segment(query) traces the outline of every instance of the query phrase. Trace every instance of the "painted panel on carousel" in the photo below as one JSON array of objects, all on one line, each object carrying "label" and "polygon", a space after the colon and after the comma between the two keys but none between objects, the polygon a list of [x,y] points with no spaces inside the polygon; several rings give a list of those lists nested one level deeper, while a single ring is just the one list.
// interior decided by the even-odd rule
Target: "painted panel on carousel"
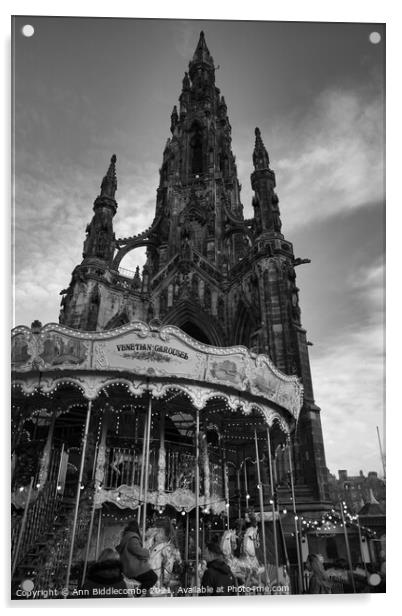
[{"label": "painted panel on carousel", "polygon": [[303,389],[298,377],[285,375],[276,368],[267,355],[253,355],[244,347],[216,347],[204,344],[192,338],[175,326],[149,325],[142,322],[134,322],[114,330],[98,332],[80,332],[52,323],[34,330],[23,326],[13,329],[12,358],[14,371],[21,372],[38,369],[91,369],[97,372],[122,371],[146,376],[180,378],[230,387],[267,399],[285,408],[297,418],[301,407]]},{"label": "painted panel on carousel", "polygon": [[106,369],[129,370],[139,374],[164,377],[177,376],[199,380],[203,378],[206,357],[178,338],[170,336],[162,338],[155,332],[149,332],[145,337],[142,331],[126,333],[110,340],[95,340],[93,351],[93,367],[98,370]]},{"label": "painted panel on carousel", "polygon": [[88,369],[90,365],[90,341],[84,341],[71,330],[64,332],[64,328],[51,324],[38,331],[33,331],[26,327],[19,327],[14,330],[12,340],[12,369],[16,371],[25,371],[38,369],[79,367]]}]

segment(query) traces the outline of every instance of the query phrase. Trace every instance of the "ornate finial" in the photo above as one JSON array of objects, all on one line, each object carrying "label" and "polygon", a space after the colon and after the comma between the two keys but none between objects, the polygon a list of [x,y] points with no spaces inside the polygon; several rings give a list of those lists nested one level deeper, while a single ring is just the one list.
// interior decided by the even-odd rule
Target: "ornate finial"
[{"label": "ornate finial", "polygon": [[106,196],[114,199],[115,193],[117,189],[116,164],[117,159],[116,154],[113,154],[111,158],[109,167],[107,172],[102,181],[101,188],[101,196]]},{"label": "ornate finial", "polygon": [[269,157],[266,149],[262,140],[260,130],[257,126],[255,129],[255,146],[253,154],[253,161],[255,169],[269,169]]},{"label": "ornate finial", "polygon": [[182,84],[183,88],[183,90],[186,90],[190,88],[190,81],[189,77],[188,72],[185,72],[185,73]]},{"label": "ornate finial", "polygon": [[194,63],[205,63],[213,66],[214,62],[212,56],[211,56],[205,41],[205,36],[203,31],[201,31],[199,39],[192,61],[189,66]]}]

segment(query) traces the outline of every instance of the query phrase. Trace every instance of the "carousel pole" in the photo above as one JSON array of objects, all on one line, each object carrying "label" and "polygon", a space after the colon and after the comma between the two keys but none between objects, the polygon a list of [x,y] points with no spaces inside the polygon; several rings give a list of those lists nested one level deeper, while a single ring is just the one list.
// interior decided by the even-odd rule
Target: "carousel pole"
[{"label": "carousel pole", "polygon": [[100,507],[99,512],[98,522],[97,535],[96,541],[95,556],[95,560],[98,560],[99,552],[100,534],[101,530],[102,514],[102,510]]},{"label": "carousel pole", "polygon": [[165,434],[165,420],[166,412],[163,408],[160,413],[159,421],[160,441],[159,445],[158,468],[157,487],[158,495],[158,499],[163,498],[165,490],[166,480],[166,457]]},{"label": "carousel pole", "polygon": [[196,410],[195,442],[196,451],[195,462],[195,576],[196,596],[198,596],[199,576],[199,504],[199,432],[200,427],[199,414],[199,410],[197,407]]},{"label": "carousel pole", "polygon": [[351,556],[349,540],[348,536],[346,523],[344,515],[343,503],[344,502],[340,501],[340,508],[344,534],[347,557],[351,578],[352,587],[355,594],[356,592],[355,583],[354,579],[352,563]]},{"label": "carousel pole", "polygon": [[241,488],[240,471],[238,468],[236,471],[237,484],[238,498],[238,519],[241,520]]},{"label": "carousel pole", "polygon": [[297,514],[296,505],[294,483],[293,470],[291,450],[291,443],[290,438],[288,435],[287,444],[288,448],[289,468],[293,509],[294,516],[295,534],[298,567],[299,589],[301,594],[304,588],[303,579],[303,575],[300,550],[298,526],[297,522],[298,518]]},{"label": "carousel pole", "polygon": [[185,538],[185,561],[186,565],[185,574],[185,584],[188,585],[188,572],[189,550],[189,515],[187,511],[186,513],[186,517]]},{"label": "carousel pole", "polygon": [[91,513],[90,524],[88,534],[86,549],[84,561],[84,565],[83,570],[81,582],[82,586],[84,584],[87,568],[89,553],[91,540],[93,532],[93,528],[95,512],[95,494],[94,492],[93,500],[93,504]]},{"label": "carousel pole", "polygon": [[143,495],[144,472],[146,452],[147,428],[148,419],[146,414],[144,411],[144,427],[143,438],[142,455],[142,459],[140,475],[139,506],[138,504],[137,521],[140,525],[141,517],[141,511]]},{"label": "carousel pole", "polygon": [[274,548],[276,576],[277,583],[279,584],[279,562],[278,545],[277,530],[275,508],[275,503],[274,484],[273,480],[272,457],[270,437],[270,430],[267,424],[267,443],[268,449],[269,471],[271,491],[271,500],[272,506],[273,526]]},{"label": "carousel pole", "polygon": [[25,504],[24,511],[19,532],[19,534],[16,548],[12,565],[11,578],[13,577],[16,567],[17,563],[23,535],[26,525],[29,507],[33,485],[34,478],[32,475],[30,482],[27,494],[27,499]]},{"label": "carousel pole", "polygon": [[223,440],[222,445],[223,469],[223,475],[224,491],[225,503],[227,522],[227,528],[229,531],[230,513],[229,501],[228,478],[228,469],[226,457],[226,453],[225,444]]},{"label": "carousel pole", "polygon": [[65,588],[69,588],[70,577],[73,555],[75,538],[78,516],[79,505],[84,465],[89,426],[92,408],[92,401],[89,399],[86,420],[82,442],[82,446],[79,476],[78,480],[74,513],[73,524],[70,548],[67,570],[65,585]]},{"label": "carousel pole", "polygon": [[93,466],[92,475],[92,480],[94,481],[92,503],[92,507],[86,547],[82,577],[81,584],[84,584],[87,568],[90,547],[93,531],[94,520],[95,514],[96,498],[96,494],[99,483],[96,479],[96,472],[100,446],[105,443],[106,439],[107,426],[106,421],[102,430],[101,439],[101,443],[97,442],[96,447]]},{"label": "carousel pole", "polygon": [[245,510],[247,513],[249,503],[248,502],[248,490],[247,471],[247,461],[245,457],[244,462],[244,474],[245,494]]},{"label": "carousel pole", "polygon": [[255,448],[256,457],[257,473],[257,477],[259,492],[260,513],[261,519],[261,533],[263,548],[263,556],[265,571],[265,575],[268,582],[268,568],[266,548],[265,522],[264,515],[263,487],[261,481],[261,477],[259,456],[259,452],[257,435],[257,431],[255,428],[254,432]]},{"label": "carousel pole", "polygon": [[148,392],[148,410],[147,429],[145,458],[144,481],[143,508],[142,531],[142,541],[145,542],[146,522],[146,512],[148,491],[149,469],[150,443],[150,439],[152,418],[152,397],[150,392]]},{"label": "carousel pole", "polygon": [[55,499],[58,495],[59,491],[59,483],[61,475],[63,462],[65,444],[63,441],[60,456],[60,458],[58,472],[56,484],[55,495]]}]

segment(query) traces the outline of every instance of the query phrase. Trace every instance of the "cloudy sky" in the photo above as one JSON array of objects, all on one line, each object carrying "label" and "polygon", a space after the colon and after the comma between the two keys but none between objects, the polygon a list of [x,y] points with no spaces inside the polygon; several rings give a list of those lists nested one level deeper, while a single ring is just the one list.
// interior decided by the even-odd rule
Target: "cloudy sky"
[{"label": "cloudy sky", "polygon": [[[332,473],[344,467],[352,474],[374,470],[382,472],[375,426],[383,432],[384,258],[384,26],[377,24],[357,24],[187,21],[20,17],[15,20],[14,149],[15,187],[14,230],[15,259],[14,324],[29,324],[36,318],[44,322],[58,322],[60,291],[68,285],[73,268],[80,262],[85,228],[92,216],[92,206],[112,153],[117,153],[119,206],[115,221],[116,235],[122,237],[138,233],[152,222],[163,147],[169,135],[170,113],[180,94],[182,79],[202,29],[217,66],[216,80],[227,103],[246,217],[251,215],[250,178],[255,127],[259,125],[276,175],[284,235],[293,242],[296,256],[311,258],[312,262],[297,269],[303,324],[307,328],[316,401],[321,408],[327,463]],[[28,23],[33,25],[36,33],[29,38],[22,36],[21,27]],[[369,34],[378,31],[383,38],[377,45],[370,42]],[[121,264],[132,270],[134,256]]]}]

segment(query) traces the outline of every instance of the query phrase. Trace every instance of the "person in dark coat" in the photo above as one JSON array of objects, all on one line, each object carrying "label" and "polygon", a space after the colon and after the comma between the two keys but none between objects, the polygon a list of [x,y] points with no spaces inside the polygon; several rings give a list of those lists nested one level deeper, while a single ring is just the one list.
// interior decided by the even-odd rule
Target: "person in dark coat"
[{"label": "person in dark coat", "polygon": [[207,568],[201,580],[201,586],[207,589],[207,594],[221,596],[236,595],[236,588],[237,584],[234,576],[230,568],[224,560],[224,556],[222,550],[216,542],[211,542],[206,545],[204,556],[207,563]]},{"label": "person in dark coat", "polygon": [[127,578],[137,580],[141,585],[141,590],[149,591],[150,588],[154,586],[158,579],[156,574],[151,567],[149,561],[149,551],[143,547],[139,529],[138,522],[134,520],[127,525],[123,532],[120,544],[116,548],[117,552],[119,553],[123,572]]},{"label": "person in dark coat", "polygon": [[[89,597],[96,598],[115,597],[127,597],[123,590],[127,588],[123,577],[122,566],[117,553],[112,548],[107,548],[100,555],[98,561],[94,563],[89,567],[85,581],[82,588],[84,590],[89,591]],[[119,589],[123,592],[113,592],[113,589]]]},{"label": "person in dark coat", "polygon": [[307,558],[306,565],[307,570],[310,572],[308,594],[331,594],[331,584],[326,573],[322,562],[320,558],[317,554],[309,554]]}]

